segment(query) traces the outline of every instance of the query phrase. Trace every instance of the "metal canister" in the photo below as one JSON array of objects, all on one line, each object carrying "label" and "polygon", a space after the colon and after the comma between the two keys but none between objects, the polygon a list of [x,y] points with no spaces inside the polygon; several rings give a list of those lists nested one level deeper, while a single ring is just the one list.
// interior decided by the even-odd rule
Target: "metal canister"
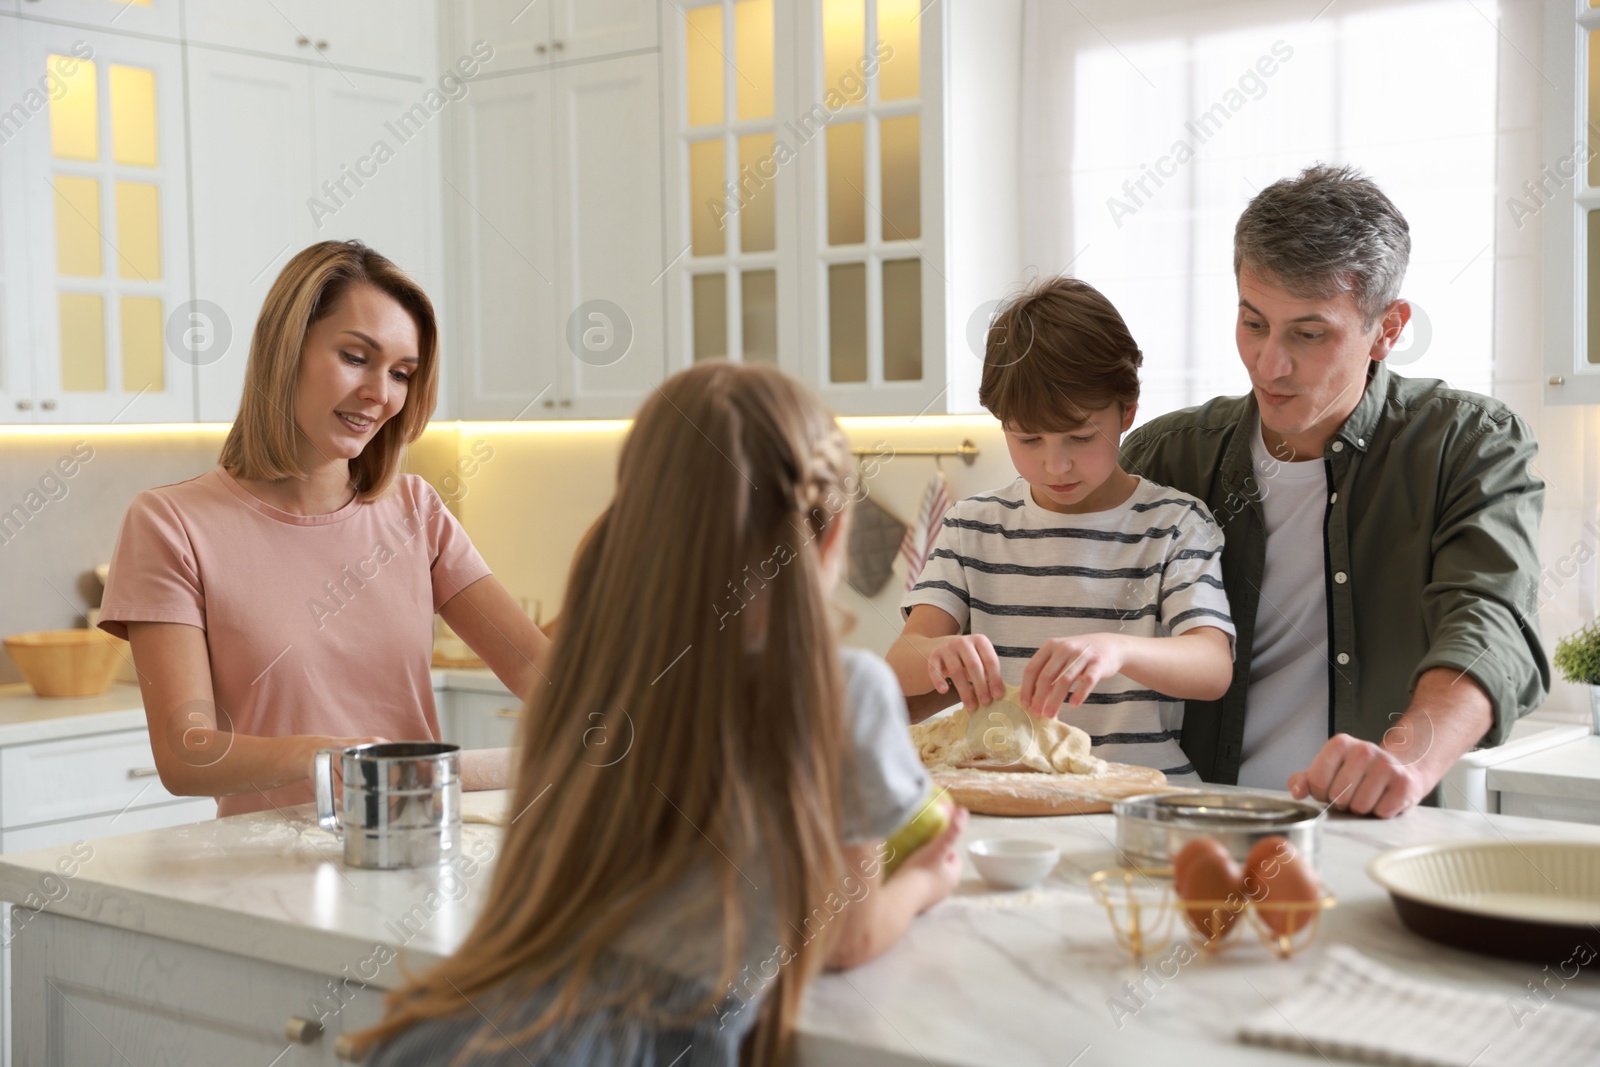
[{"label": "metal canister", "polygon": [[[383,742],[342,749],[322,749],[316,754],[315,777],[319,826],[342,836],[347,865],[379,869],[413,868],[440,864],[454,856],[461,843],[461,793],[460,746],[436,742]],[[343,778],[342,813],[334,811],[333,759],[338,757]]]},{"label": "metal canister", "polygon": [[1143,794],[1113,804],[1117,827],[1117,846],[1131,865],[1156,866],[1168,864],[1188,841],[1198,838],[1212,838],[1222,843],[1233,857],[1243,863],[1253,845],[1262,838],[1280,834],[1315,867],[1320,843],[1322,806],[1276,794],[1221,790],[1184,793]]}]

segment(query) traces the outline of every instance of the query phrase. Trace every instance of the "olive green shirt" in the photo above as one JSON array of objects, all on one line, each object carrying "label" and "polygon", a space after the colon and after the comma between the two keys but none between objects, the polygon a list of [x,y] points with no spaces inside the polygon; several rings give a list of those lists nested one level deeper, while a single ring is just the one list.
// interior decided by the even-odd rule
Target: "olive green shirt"
[{"label": "olive green shirt", "polygon": [[[1417,679],[1426,669],[1449,668],[1476,679],[1494,705],[1494,723],[1479,745],[1502,744],[1515,720],[1540,703],[1549,691],[1550,671],[1537,629],[1538,537],[1545,485],[1532,469],[1538,446],[1528,425],[1500,402],[1429,379],[1407,379],[1374,362],[1362,400],[1323,450],[1328,489],[1324,526],[1325,591],[1328,608],[1330,730],[1378,743],[1407,707]],[[1266,550],[1260,486],[1253,469],[1249,433],[1257,424],[1257,401],[1248,395],[1222,398],[1158,418],[1129,435],[1122,447],[1123,469],[1195,495],[1207,503],[1226,534],[1221,569],[1238,634],[1232,685],[1221,700],[1186,703],[1181,746],[1205,781],[1236,783],[1242,758],[1252,645]]]}]

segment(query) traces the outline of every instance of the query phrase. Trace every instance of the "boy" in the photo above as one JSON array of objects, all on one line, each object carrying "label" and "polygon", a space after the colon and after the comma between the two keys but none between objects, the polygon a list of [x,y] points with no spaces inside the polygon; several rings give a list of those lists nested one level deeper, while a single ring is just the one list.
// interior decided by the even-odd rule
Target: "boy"
[{"label": "boy", "polygon": [[1063,277],[1037,283],[997,312],[986,349],[979,400],[1001,422],[1018,479],[1008,486],[961,501],[949,511],[926,567],[902,605],[908,621],[887,657],[909,699],[919,719],[950,702],[933,695],[954,692],[969,710],[1002,697],[1006,683],[1020,684],[1022,704],[1034,715],[1058,715],[1090,734],[1094,755],[1109,761],[1154,767],[1174,778],[1198,778],[1179,744],[1184,699],[1218,699],[1231,684],[1233,625],[1221,582],[1221,529],[1197,499],[1125,472],[1118,464],[1119,440],[1135,419],[1142,355],[1113,305],[1090,284]]}]

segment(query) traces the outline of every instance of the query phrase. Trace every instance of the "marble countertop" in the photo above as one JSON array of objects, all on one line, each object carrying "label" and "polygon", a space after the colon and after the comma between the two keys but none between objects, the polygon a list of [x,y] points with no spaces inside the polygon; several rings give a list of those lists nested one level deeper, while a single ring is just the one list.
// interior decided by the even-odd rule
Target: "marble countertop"
[{"label": "marble countertop", "polygon": [[[114,682],[106,693],[98,696],[77,698],[46,698],[37,696],[26,683],[0,685],[0,746],[37,742],[119,730],[146,727],[146,720],[138,685]],[[501,694],[509,692],[491,671],[466,669],[435,669],[430,672],[433,688]]]},{"label": "marble countertop", "polygon": [[1488,787],[1495,790],[1574,799],[1600,800],[1600,735],[1591,735],[1503,763],[1488,769]]},{"label": "marble countertop", "polygon": [[[1088,895],[1088,874],[1117,864],[1111,815],[1032,820],[973,817],[965,838],[1014,836],[1047,839],[1062,848],[1062,860],[1043,887],[1022,893],[997,893],[982,885],[970,865],[957,895],[916,921],[900,944],[864,967],[818,979],[810,989],[800,1025],[799,1062],[810,1067],[874,1064],[993,1067],[1053,1067],[1176,1062],[1185,1066],[1315,1062],[1299,1056],[1234,1044],[1236,1025],[1302,983],[1328,943],[1349,944],[1402,972],[1517,997],[1544,975],[1538,966],[1474,956],[1420,939],[1402,928],[1387,897],[1363,872],[1368,859],[1386,847],[1452,838],[1600,840],[1600,827],[1424,808],[1392,822],[1332,817],[1324,829],[1322,874],[1341,903],[1326,915],[1321,942],[1286,962],[1243,939],[1220,957],[1202,956],[1162,975],[1163,951],[1135,966],[1112,939],[1106,916]],[[350,974],[384,989],[399,983],[398,963],[375,967],[376,946],[402,946],[408,966],[427,966],[459,945],[484,901],[501,831],[488,825],[465,825],[462,855],[451,868],[381,873],[345,868],[335,837],[317,828],[308,807],[217,820],[80,844],[75,872],[63,880],[56,865],[70,847],[0,857],[0,900],[51,899],[50,911],[330,975]],[[1571,983],[1560,993],[1564,1003],[1600,1010],[1600,982]],[[507,801],[504,792],[466,794],[467,813],[497,812]]]},{"label": "marble countertop", "polygon": [[75,698],[46,698],[37,696],[25,682],[0,686],[0,746],[50,740],[147,726],[140,693],[136,684],[114,683],[106,693],[98,696]]}]

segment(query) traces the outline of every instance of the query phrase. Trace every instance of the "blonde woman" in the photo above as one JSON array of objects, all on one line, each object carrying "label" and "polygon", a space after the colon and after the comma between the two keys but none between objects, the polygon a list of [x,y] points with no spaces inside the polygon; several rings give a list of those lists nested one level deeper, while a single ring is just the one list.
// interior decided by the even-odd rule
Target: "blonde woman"
[{"label": "blonde woman", "polygon": [[[161,783],[173,794],[217,797],[221,816],[310,802],[314,750],[380,739],[426,740],[440,737],[429,674],[434,615],[437,611],[516,694],[531,693],[547,641],[496,579],[433,489],[418,476],[398,473],[405,447],[427,427],[438,389],[438,335],[432,304],[419,286],[387,259],[357,242],[322,242],[293,256],[266,296],[252,339],[243,400],[215,468],[189,481],[140,492],[126,514],[110,569],[100,626],[130,640]],[[464,753],[462,772],[466,788],[500,788],[506,781],[506,750]]]},{"label": "blonde woman", "polygon": [[375,1051],[369,1067],[459,1064],[558,1067],[583,1064],[732,1067],[747,1036],[755,1064],[783,1064],[804,984],[823,966],[852,967],[892,945],[915,915],[949,895],[962,871],[955,845],[966,815],[884,879],[885,838],[917,812],[930,783],[910,742],[907,712],[893,672],[876,655],[837,647],[829,601],[843,568],[851,458],[840,430],[815,398],[774,370],[709,362],[670,379],[639,413],[620,457],[616,496],[575,557],[547,685],[536,690],[517,746],[514,802],[483,909],[461,948],[437,968],[390,996],[386,1021],[355,1039]]}]

